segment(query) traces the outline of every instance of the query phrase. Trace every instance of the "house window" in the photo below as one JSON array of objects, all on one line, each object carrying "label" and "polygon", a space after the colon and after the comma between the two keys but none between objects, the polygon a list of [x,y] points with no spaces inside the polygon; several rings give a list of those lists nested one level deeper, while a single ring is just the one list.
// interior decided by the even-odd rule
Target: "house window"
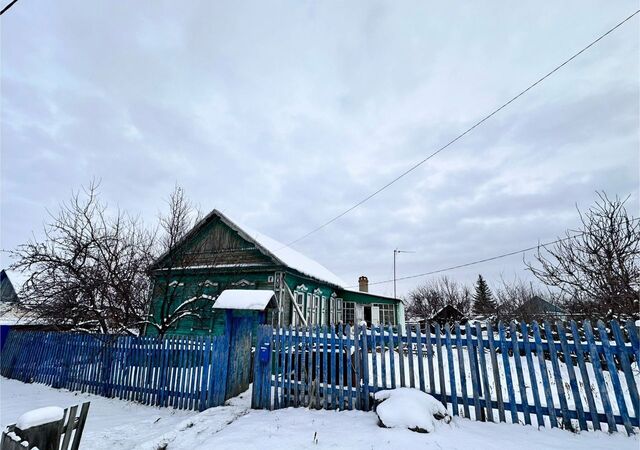
[{"label": "house window", "polygon": [[353,302],[344,302],[343,305],[344,323],[347,324],[354,325],[355,321],[355,303]]},{"label": "house window", "polygon": [[313,315],[312,302],[312,298],[311,294],[306,294],[305,315],[308,324],[311,325],[313,324]]},{"label": "house window", "polygon": [[391,325],[396,326],[395,309],[395,305],[391,304],[379,304],[379,319],[381,324],[387,325]]},{"label": "house window", "polygon": [[335,316],[336,314],[335,322],[338,323],[344,323],[343,308],[343,301],[340,297],[334,300],[336,300],[336,311]]},{"label": "house window", "polygon": [[312,317],[312,323],[315,324],[319,324],[320,322],[320,298],[319,296],[314,294],[313,296]]},{"label": "house window", "polygon": [[[294,295],[295,295],[295,300],[298,307],[300,311],[304,314],[305,308],[304,301],[304,297],[305,299],[304,293],[298,292],[296,291]],[[291,321],[294,326],[303,324],[302,323],[302,321],[301,321],[297,310],[293,311],[292,312],[292,317],[293,317],[292,321]]]},{"label": "house window", "polygon": [[328,317],[329,302],[328,302],[326,297],[322,295],[321,300],[321,324],[326,326]]}]

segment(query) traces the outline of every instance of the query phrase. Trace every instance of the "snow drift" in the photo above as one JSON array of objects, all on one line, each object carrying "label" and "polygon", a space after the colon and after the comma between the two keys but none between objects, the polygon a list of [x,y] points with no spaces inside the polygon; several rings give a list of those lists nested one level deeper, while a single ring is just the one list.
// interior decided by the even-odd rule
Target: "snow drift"
[{"label": "snow drift", "polygon": [[447,424],[452,420],[445,407],[440,402],[430,395],[416,389],[408,388],[399,388],[390,390],[379,391],[375,393],[376,402],[380,402],[376,407],[376,412],[380,420],[381,425],[388,428],[407,428],[413,431],[428,433],[434,431],[437,420],[444,420]]}]

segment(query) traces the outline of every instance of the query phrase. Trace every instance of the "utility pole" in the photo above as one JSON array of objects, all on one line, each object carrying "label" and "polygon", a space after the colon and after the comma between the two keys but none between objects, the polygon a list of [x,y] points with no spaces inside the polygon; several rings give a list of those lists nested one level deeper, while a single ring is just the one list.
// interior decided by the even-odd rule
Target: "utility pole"
[{"label": "utility pole", "polygon": [[393,252],[393,277],[394,295],[394,299],[397,299],[396,288],[396,255],[400,253],[416,253],[413,251],[400,250],[396,248]]}]

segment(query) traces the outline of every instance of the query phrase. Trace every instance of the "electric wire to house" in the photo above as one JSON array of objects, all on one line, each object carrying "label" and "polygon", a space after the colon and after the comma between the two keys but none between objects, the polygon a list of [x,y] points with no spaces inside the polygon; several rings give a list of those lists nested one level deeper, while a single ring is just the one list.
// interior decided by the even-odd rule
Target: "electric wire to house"
[{"label": "electric wire to house", "polygon": [[305,239],[341,218],[357,208],[391,186],[404,177],[411,173],[431,159],[450,147],[455,143],[493,117],[501,111],[506,108],[577,58],[640,13],[640,8],[612,27],[568,58],[507,101],[486,115],[455,137],[420,161],[419,161],[379,188],[356,203],[329,220],[314,228],[305,234],[285,244],[284,247],[289,247]]}]

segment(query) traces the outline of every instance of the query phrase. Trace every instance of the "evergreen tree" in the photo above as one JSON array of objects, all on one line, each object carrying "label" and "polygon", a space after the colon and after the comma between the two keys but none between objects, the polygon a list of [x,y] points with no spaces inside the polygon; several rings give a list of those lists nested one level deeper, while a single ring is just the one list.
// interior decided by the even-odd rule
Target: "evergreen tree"
[{"label": "evergreen tree", "polygon": [[475,287],[473,311],[477,315],[488,316],[496,313],[497,306],[492,294],[486,282],[480,274]]}]

